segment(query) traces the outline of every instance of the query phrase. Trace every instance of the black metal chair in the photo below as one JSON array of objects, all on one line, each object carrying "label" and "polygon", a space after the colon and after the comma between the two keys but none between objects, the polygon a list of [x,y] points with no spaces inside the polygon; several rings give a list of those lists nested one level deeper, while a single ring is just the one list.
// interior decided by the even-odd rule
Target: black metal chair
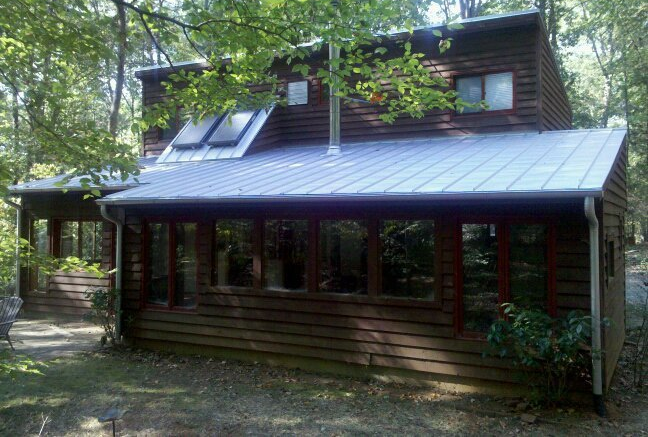
[{"label": "black metal chair", "polygon": [[11,342],[9,332],[13,324],[17,319],[18,314],[23,304],[23,300],[18,297],[9,297],[7,298],[0,299],[0,339],[5,338],[9,343],[12,350],[15,350]]}]

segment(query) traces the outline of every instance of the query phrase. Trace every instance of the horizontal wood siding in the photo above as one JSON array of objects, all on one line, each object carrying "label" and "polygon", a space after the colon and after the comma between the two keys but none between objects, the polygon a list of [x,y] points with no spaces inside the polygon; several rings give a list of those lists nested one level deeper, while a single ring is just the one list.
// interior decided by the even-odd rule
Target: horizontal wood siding
[{"label": "horizontal wood siding", "polygon": [[[605,187],[603,204],[602,245],[603,292],[601,305],[602,315],[610,321],[609,325],[604,330],[603,340],[604,356],[604,380],[608,387],[614,372],[625,338],[625,238],[624,229],[627,206],[626,168],[627,162],[627,151],[625,145],[613,168],[608,182]],[[608,251],[609,245],[613,245],[613,255]]]},{"label": "horizontal wood siding", "polygon": [[572,128],[572,114],[567,95],[548,41],[542,31],[539,58],[540,56],[541,80],[541,103],[542,107],[541,126],[541,130],[564,130]]},{"label": "horizontal wood siding", "polygon": [[[229,216],[236,212],[203,211],[195,214],[185,210],[187,218],[194,216],[199,224],[200,243],[199,258],[199,296],[197,309],[194,313],[161,311],[143,308],[141,298],[142,270],[141,257],[143,240],[141,217],[127,216],[125,249],[126,253],[124,307],[133,320],[126,334],[133,340],[152,340],[322,359],[364,365],[406,369],[450,376],[495,381],[519,382],[519,376],[507,361],[481,356],[487,346],[484,341],[457,337],[454,323],[455,279],[456,217],[469,211],[473,213],[526,215],[535,209],[493,205],[468,208],[440,208],[435,224],[438,233],[437,258],[441,265],[441,292],[437,302],[397,301],[378,298],[342,296],[313,293],[284,293],[235,287],[217,287],[209,285],[210,265],[211,218],[223,213]],[[558,310],[563,313],[576,308],[587,311],[589,300],[587,260],[587,225],[583,218],[581,202],[571,205],[544,205],[543,209],[557,215]],[[303,210],[298,206],[284,207],[296,215]],[[385,208],[385,216],[393,214],[393,209]],[[249,210],[241,209],[243,214],[255,214]],[[420,214],[436,208],[426,207]]]},{"label": "horizontal wood siding", "polygon": [[[456,36],[451,49],[441,56],[438,50],[438,39],[428,34],[418,34],[412,39],[413,50],[426,54],[424,63],[433,75],[445,77],[450,83],[454,75],[475,73],[487,71],[516,71],[516,113],[505,115],[478,114],[468,115],[455,115],[448,111],[434,111],[419,119],[403,116],[392,124],[383,123],[379,118],[384,109],[376,105],[366,104],[343,105],[341,112],[341,140],[349,142],[436,135],[459,135],[463,134],[534,130],[538,124],[536,84],[537,79],[536,26],[521,27]],[[276,144],[286,145],[301,144],[322,144],[328,141],[329,127],[329,108],[327,103],[320,104],[320,93],[317,81],[313,76],[309,76],[310,83],[309,104],[289,107],[277,107],[253,144],[256,150],[264,149]],[[143,82],[144,106],[160,102],[165,98],[165,91],[159,82],[147,78]],[[161,141],[157,129],[151,129],[144,135],[144,155],[160,154],[169,142]],[[292,73],[286,65],[277,65],[273,69],[279,77],[286,81],[303,80],[302,76]],[[314,60],[312,75],[320,63]]]}]

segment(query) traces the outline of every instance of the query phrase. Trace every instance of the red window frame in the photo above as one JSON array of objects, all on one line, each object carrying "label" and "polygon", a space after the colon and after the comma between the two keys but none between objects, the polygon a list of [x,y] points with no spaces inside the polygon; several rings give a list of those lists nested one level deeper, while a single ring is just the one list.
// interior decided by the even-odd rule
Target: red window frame
[{"label": "red window frame", "polygon": [[[509,266],[510,255],[509,250],[510,226],[518,224],[543,224],[547,226],[547,311],[550,316],[556,317],[557,313],[556,292],[556,237],[555,222],[549,219],[532,218],[528,219],[518,218],[466,218],[458,219],[455,229],[455,275],[456,293],[455,316],[455,332],[458,336],[468,338],[485,339],[485,333],[469,331],[464,331],[463,309],[463,241],[462,224],[495,224],[497,228],[498,258],[498,290],[499,294],[498,305],[510,301],[511,297],[510,285]],[[498,312],[500,318],[505,317],[503,310],[500,305]]]},{"label": "red window frame", "polygon": [[[196,304],[192,307],[183,307],[174,305],[175,297],[175,282],[176,270],[171,267],[176,265],[176,247],[175,226],[179,223],[186,223],[195,224],[197,235],[199,230],[200,222],[189,220],[153,219],[146,219],[142,224],[143,228],[143,249],[142,270],[143,274],[142,279],[141,308],[163,311],[184,312],[196,312],[199,304],[199,292],[198,288],[199,280],[199,238],[197,237],[195,242],[196,260]],[[169,253],[168,260],[168,301],[167,305],[158,305],[149,303],[148,298],[150,278],[150,269],[149,265],[150,251],[150,225],[153,223],[163,223],[168,225],[168,249]]]},{"label": "red window frame", "polygon": [[478,117],[498,115],[509,115],[517,113],[517,71],[513,69],[494,69],[492,70],[479,70],[472,72],[464,72],[452,74],[452,89],[456,91],[457,80],[463,78],[480,76],[481,80],[481,101],[485,100],[485,76],[488,75],[502,73],[512,73],[512,108],[492,111],[483,109],[478,112],[464,113],[452,111],[452,117]]}]

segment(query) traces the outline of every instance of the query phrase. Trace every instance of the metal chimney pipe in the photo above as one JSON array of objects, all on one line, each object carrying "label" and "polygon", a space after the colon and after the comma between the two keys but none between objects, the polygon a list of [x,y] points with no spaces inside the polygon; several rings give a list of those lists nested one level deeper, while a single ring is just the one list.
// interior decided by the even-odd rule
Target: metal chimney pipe
[{"label": "metal chimney pipe", "polygon": [[[340,140],[340,99],[336,94],[338,90],[338,82],[339,78],[337,74],[337,61],[340,57],[340,48],[329,42],[329,72],[330,78],[329,91],[330,113],[330,123],[329,146],[327,151],[327,155],[337,155],[341,153]],[[332,0],[331,4],[336,10],[336,14],[339,14],[339,4],[338,0]]]}]

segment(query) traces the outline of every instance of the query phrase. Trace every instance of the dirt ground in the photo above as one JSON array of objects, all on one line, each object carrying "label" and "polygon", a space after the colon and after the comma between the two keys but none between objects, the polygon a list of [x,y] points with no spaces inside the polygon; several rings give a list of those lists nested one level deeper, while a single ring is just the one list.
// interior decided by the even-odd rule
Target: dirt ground
[{"label": "dirt ground", "polygon": [[[111,435],[110,424],[100,423],[96,419],[114,406],[124,414],[117,424],[117,435],[314,435],[335,436],[358,435],[476,435],[634,436],[648,435],[648,386],[642,394],[632,387],[632,377],[628,358],[633,346],[631,333],[620,361],[614,384],[607,398],[608,418],[600,418],[593,413],[590,405],[565,405],[560,408],[540,409],[531,406],[526,400],[451,393],[438,390],[312,373],[306,371],[201,357],[187,357],[128,349],[99,348],[49,360],[36,367],[42,374],[15,373],[0,377],[0,436],[41,435]],[[646,245],[636,254],[629,253],[629,279],[638,273],[635,260],[648,249]]]}]

